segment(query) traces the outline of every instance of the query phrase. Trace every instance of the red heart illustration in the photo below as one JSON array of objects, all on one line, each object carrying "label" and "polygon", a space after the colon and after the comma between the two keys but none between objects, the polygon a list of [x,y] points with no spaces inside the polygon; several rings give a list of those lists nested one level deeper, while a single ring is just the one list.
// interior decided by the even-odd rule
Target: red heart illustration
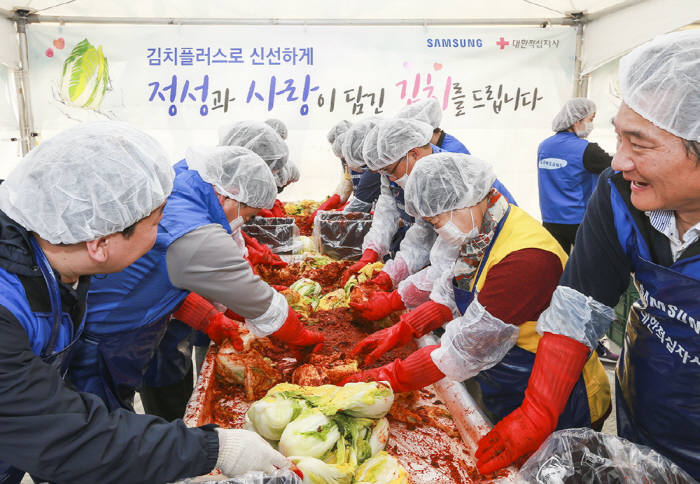
[{"label": "red heart illustration", "polygon": [[435,62],[433,66],[434,68],[434,70],[438,71],[442,69],[443,67],[444,66],[440,63]]},{"label": "red heart illustration", "polygon": [[49,48],[45,51],[45,55],[50,58],[54,56],[54,52],[53,49]]},{"label": "red heart illustration", "polygon": [[65,45],[65,40],[61,37],[52,41],[54,46],[55,47],[60,50],[64,49]]}]

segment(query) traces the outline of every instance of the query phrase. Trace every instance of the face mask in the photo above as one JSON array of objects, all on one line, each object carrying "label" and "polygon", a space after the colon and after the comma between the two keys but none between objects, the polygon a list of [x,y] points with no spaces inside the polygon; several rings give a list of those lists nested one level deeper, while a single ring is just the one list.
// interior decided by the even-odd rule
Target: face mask
[{"label": "face mask", "polygon": [[395,183],[401,187],[402,189],[405,188],[405,185],[407,181],[408,176],[409,175],[405,174],[404,175],[394,181],[394,183]]},{"label": "face mask", "polygon": [[440,237],[450,244],[461,247],[466,241],[475,237],[478,235],[478,229],[475,225],[472,211],[470,206],[470,214],[473,227],[467,234],[461,231],[452,220],[452,211],[451,213],[450,220],[441,227],[436,229],[436,231]]},{"label": "face mask", "polygon": [[240,216],[240,202],[238,202],[238,209],[239,215],[229,222],[231,227],[232,233],[235,233],[240,230],[240,229],[245,222],[242,216]]},{"label": "face mask", "polygon": [[584,123],[584,129],[579,131],[575,131],[575,134],[580,138],[586,138],[589,136],[593,129],[593,123],[591,122],[588,122]]}]

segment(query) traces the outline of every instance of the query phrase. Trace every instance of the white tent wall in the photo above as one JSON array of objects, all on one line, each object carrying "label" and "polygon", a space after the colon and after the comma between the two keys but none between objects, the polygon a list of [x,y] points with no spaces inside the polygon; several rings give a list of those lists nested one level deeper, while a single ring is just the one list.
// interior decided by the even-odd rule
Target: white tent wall
[{"label": "white tent wall", "polygon": [[15,23],[0,17],[0,179],[4,179],[19,160],[19,131],[16,104],[16,94],[13,79],[13,70],[19,67]]}]

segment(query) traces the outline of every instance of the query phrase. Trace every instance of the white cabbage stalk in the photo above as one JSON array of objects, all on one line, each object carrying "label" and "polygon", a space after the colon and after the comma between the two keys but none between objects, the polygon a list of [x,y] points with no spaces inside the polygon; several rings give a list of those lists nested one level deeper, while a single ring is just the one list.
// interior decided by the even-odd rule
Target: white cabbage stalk
[{"label": "white cabbage stalk", "polygon": [[97,49],[85,39],[76,45],[64,63],[61,79],[60,92],[61,97],[66,104],[83,108],[98,110],[109,85],[109,78],[108,63],[103,54],[101,46]]},{"label": "white cabbage stalk", "polygon": [[246,420],[250,420],[255,431],[267,440],[279,441],[286,426],[298,416],[306,406],[306,401],[294,398],[285,394],[279,393],[261,399],[252,404],[246,415]]},{"label": "white cabbage stalk", "polygon": [[370,437],[369,444],[371,451],[371,456],[374,456],[385,449],[389,436],[389,423],[387,418],[382,418],[377,420]]},{"label": "white cabbage stalk", "polygon": [[323,402],[320,406],[324,406],[324,413],[328,414],[333,410],[342,412],[355,417],[376,418],[384,417],[387,414],[393,403],[394,395],[391,387],[383,383],[373,382],[359,382],[355,383],[349,383],[344,386],[339,388],[332,397],[330,402]]},{"label": "white cabbage stalk", "polygon": [[280,437],[279,446],[280,452],[286,456],[294,455],[321,458],[331,451],[340,437],[340,432],[335,424],[318,409],[306,409],[297,418],[287,425]]},{"label": "white cabbage stalk", "polygon": [[310,279],[306,278],[302,278],[293,283],[289,288],[305,297],[309,297],[311,298],[319,296],[322,290],[322,289],[319,283]]},{"label": "white cabbage stalk", "polygon": [[335,421],[342,433],[340,439],[338,440],[335,452],[329,455],[324,461],[328,463],[339,464],[343,464],[348,463],[354,467],[371,457],[371,448],[369,441],[371,434],[371,429],[375,422],[371,419],[351,417],[339,413],[330,418]]},{"label": "white cabbage stalk", "polygon": [[303,474],[302,484],[350,484],[353,479],[353,474],[354,468],[348,464],[340,465],[328,464],[316,458],[301,456],[291,456],[290,458]]},{"label": "white cabbage stalk", "polygon": [[355,473],[355,484],[409,484],[408,475],[406,471],[401,465],[396,458],[383,451],[359,465]]}]

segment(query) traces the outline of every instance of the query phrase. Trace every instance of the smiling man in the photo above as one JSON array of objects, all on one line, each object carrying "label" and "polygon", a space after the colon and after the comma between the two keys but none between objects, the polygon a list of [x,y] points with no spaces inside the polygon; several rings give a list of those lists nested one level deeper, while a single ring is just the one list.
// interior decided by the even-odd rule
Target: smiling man
[{"label": "smiling man", "polygon": [[[700,93],[700,31],[688,31],[661,36],[631,52],[620,61],[619,83],[623,102],[613,122],[619,143],[611,168],[602,173],[578,233],[571,258],[554,293],[550,307],[539,317],[537,329],[542,335],[523,404],[495,426],[479,443],[477,466],[481,472],[491,472],[536,449],[554,429],[586,357],[614,318],[613,307],[626,287],[631,272],[641,295],[630,311],[624,350],[619,360],[616,375],[616,402],[618,434],[636,443],[648,445],[690,473],[696,479],[700,479],[700,357]],[[560,354],[572,355],[563,366]]]}]

